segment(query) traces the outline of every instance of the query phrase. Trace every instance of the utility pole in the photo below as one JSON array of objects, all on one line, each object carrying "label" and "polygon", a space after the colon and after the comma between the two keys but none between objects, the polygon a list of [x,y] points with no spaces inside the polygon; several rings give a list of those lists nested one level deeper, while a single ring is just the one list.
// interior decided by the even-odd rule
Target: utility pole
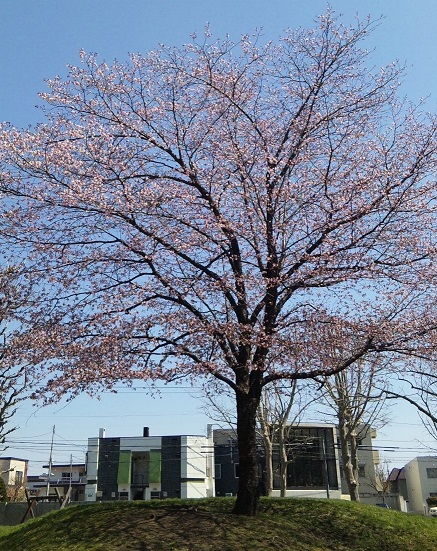
[{"label": "utility pole", "polygon": [[69,485],[69,494],[71,494],[72,484],[72,477],[73,465],[73,461],[72,454],[70,454],[70,468]]},{"label": "utility pole", "polygon": [[48,496],[50,491],[50,479],[52,468],[53,452],[53,448],[55,429],[55,425],[53,425],[50,453],[49,461],[49,465],[47,477],[47,481],[46,496]]}]

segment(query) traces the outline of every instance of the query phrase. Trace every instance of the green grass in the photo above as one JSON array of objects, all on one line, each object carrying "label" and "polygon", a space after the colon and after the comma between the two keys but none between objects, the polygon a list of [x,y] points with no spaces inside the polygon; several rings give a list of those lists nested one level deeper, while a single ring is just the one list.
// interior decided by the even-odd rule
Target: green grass
[{"label": "green grass", "polygon": [[16,527],[1,527],[0,532],[0,551],[21,551],[27,549],[34,551],[258,551],[435,551],[437,547],[437,519],[415,516],[361,504],[333,500],[291,499],[262,499],[260,514],[256,517],[237,517],[231,513],[233,500],[218,498],[206,500],[101,503],[71,507],[51,513]]}]

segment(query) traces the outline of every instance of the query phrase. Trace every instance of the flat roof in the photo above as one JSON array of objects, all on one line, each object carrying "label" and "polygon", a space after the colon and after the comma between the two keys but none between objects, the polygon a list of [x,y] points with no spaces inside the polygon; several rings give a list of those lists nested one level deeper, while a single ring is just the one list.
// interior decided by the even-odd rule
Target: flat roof
[{"label": "flat roof", "polygon": [[[50,466],[52,469],[57,468],[63,468],[80,467],[84,467],[85,469],[85,463],[67,463],[63,464],[53,464]],[[47,465],[43,465],[43,468],[49,468],[49,467],[48,463]]]}]

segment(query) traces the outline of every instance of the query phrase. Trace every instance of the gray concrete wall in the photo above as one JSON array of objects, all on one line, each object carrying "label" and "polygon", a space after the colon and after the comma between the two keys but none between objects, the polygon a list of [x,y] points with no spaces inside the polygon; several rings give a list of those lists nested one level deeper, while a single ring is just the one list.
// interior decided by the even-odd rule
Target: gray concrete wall
[{"label": "gray concrete wall", "polygon": [[[12,502],[8,503],[0,503],[0,525],[12,526],[15,525],[20,524],[28,507],[27,502]],[[33,508],[35,517],[40,516],[54,510],[59,510],[60,506],[57,502],[51,503],[47,502],[38,503],[34,509]],[[73,505],[84,504],[83,502],[72,502],[68,505]],[[28,514],[26,518],[26,521],[33,517]]]}]

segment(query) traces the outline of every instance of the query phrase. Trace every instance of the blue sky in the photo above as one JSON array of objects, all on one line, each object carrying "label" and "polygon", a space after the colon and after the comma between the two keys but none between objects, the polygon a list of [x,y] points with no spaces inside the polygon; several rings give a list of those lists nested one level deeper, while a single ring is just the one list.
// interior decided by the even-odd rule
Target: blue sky
[{"label": "blue sky", "polygon": [[[0,121],[9,121],[16,126],[23,127],[37,123],[43,115],[34,106],[41,103],[36,93],[44,89],[44,79],[66,74],[66,64],[77,64],[79,49],[97,53],[106,61],[124,60],[129,52],[148,52],[159,44],[180,45],[190,40],[190,32],[201,33],[208,22],[215,36],[228,34],[234,39],[261,27],[265,38],[275,40],[286,27],[311,26],[315,17],[326,10],[327,2],[320,0],[125,0],[0,0]],[[143,426],[150,426],[151,434],[204,434],[208,418],[199,411],[201,405],[199,388],[191,389],[187,386],[164,389],[160,397],[153,398],[141,389],[135,391],[123,388],[118,395],[104,394],[100,400],[84,396],[68,404],[63,403],[48,407],[24,403],[14,419],[21,428],[11,435],[10,448],[2,455],[13,455],[31,459],[30,470],[33,475],[43,471],[43,464],[48,462],[52,427],[56,424],[54,454],[55,462],[67,462],[73,454],[73,461],[82,461],[87,438],[98,435],[99,427],[105,427],[109,436],[141,435]],[[379,26],[369,38],[367,46],[376,67],[397,59],[406,65],[407,73],[403,82],[402,92],[413,101],[426,97],[429,111],[437,108],[437,2],[433,0],[331,0],[330,6],[347,21],[370,14],[374,19],[384,16]],[[433,445],[431,438],[422,428],[419,419],[412,408],[397,405],[391,416],[392,422],[379,432],[377,444],[382,447],[394,446],[400,448],[393,452],[382,452],[383,456],[400,466],[419,453],[425,443]]]}]

